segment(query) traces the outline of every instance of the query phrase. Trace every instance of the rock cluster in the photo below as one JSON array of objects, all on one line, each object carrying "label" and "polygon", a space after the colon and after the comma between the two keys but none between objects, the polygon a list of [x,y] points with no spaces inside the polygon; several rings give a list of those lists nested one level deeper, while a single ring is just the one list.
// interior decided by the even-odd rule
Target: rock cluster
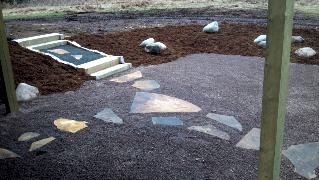
[{"label": "rock cluster", "polygon": [[145,40],[138,46],[142,47],[145,47],[145,51],[148,53],[153,54],[159,54],[163,52],[163,51],[167,49],[166,45],[160,42],[154,42],[156,41],[152,38],[150,38]]}]

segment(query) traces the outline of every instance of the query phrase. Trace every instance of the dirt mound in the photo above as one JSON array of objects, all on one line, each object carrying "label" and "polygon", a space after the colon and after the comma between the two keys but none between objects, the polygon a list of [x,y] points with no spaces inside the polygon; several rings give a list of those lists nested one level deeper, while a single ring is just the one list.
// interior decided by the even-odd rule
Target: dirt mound
[{"label": "dirt mound", "polygon": [[[126,62],[132,63],[134,67],[152,65],[170,62],[176,60],[181,57],[196,53],[212,53],[230,55],[256,56],[261,57],[265,57],[265,50],[257,46],[253,41],[258,35],[266,33],[266,27],[258,25],[244,25],[229,23],[220,23],[220,32],[209,34],[202,32],[203,25],[172,26],[149,28],[136,29],[131,31],[112,33],[101,35],[94,34],[86,35],[86,34],[74,36],[68,39],[75,41],[85,47],[98,50],[110,54],[124,56]],[[59,92],[64,92],[77,89],[86,81],[92,79],[88,76],[79,72],[71,66],[59,63],[48,56],[36,53],[23,48],[13,42],[9,42],[9,47],[15,81],[15,86],[22,82],[38,87],[41,94],[46,95]],[[319,52],[319,33],[318,29],[312,28],[294,28],[293,35],[301,36],[305,39],[305,43],[300,43],[292,44],[291,62],[304,64],[319,65],[319,55],[306,59],[298,57],[293,52],[302,47],[311,47]],[[159,55],[152,55],[145,52],[144,49],[138,46],[142,41],[151,37],[165,44],[168,49]]]}]

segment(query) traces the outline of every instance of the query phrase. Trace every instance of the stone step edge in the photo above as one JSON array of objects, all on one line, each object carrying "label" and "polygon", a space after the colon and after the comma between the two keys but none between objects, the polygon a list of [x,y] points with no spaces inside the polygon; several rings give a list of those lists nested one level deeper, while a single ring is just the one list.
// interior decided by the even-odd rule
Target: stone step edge
[{"label": "stone step edge", "polygon": [[109,57],[104,57],[96,60],[85,63],[77,66],[77,68],[84,70],[86,74],[91,74],[102,70],[116,65],[119,64],[120,64],[120,57],[116,56],[107,56]]},{"label": "stone step edge", "polygon": [[39,51],[43,49],[48,49],[54,47],[68,44],[68,40],[55,40],[57,41],[52,41],[44,43],[34,45],[25,47],[28,49],[38,50]]},{"label": "stone step edge", "polygon": [[44,43],[52,41],[61,40],[65,39],[64,38],[64,35],[59,33],[50,33],[52,34],[47,34],[36,36],[24,38],[12,40],[16,42],[21,46],[24,47],[33,45],[40,44],[39,42]]},{"label": "stone step edge", "polygon": [[119,64],[103,70],[99,71],[95,73],[89,75],[96,78],[96,80],[99,80],[103,78],[107,77],[116,73],[124,71],[130,69],[132,67],[131,63],[127,63],[123,64]]}]

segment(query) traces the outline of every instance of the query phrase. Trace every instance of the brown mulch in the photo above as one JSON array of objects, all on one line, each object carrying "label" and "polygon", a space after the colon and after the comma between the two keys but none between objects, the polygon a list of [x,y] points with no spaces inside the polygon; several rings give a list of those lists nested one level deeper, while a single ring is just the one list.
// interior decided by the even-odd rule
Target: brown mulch
[{"label": "brown mulch", "polygon": [[[86,34],[74,36],[68,39],[74,41],[87,48],[99,50],[108,54],[124,56],[125,61],[133,64],[133,67],[153,65],[170,62],[176,60],[181,57],[197,53],[210,53],[230,55],[256,56],[261,57],[265,57],[265,50],[257,46],[253,41],[259,34],[266,34],[266,27],[258,25],[244,25],[225,23],[220,23],[220,32],[209,34],[202,32],[203,25],[172,26],[138,29],[130,31],[99,35],[95,34],[87,35]],[[47,56],[30,51],[21,47],[14,42],[8,41],[9,47],[15,81],[15,86],[22,82],[32,85],[37,87],[42,95],[69,91],[78,89],[84,82],[92,79],[92,78],[78,71],[71,66],[59,63],[51,58]],[[306,59],[298,57],[294,53],[298,48],[305,47],[311,47],[319,53],[319,30],[314,28],[293,28],[293,35],[302,36],[306,42],[292,44],[291,62],[296,63],[315,65],[319,65],[319,54],[311,58]],[[164,43],[168,49],[159,55],[155,55],[147,54],[139,45],[143,40],[152,37],[157,41]]]}]

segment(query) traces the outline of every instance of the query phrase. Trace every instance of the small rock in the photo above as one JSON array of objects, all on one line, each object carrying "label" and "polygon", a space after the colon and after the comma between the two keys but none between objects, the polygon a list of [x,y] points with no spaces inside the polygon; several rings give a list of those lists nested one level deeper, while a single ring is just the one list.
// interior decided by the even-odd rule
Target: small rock
[{"label": "small rock", "polygon": [[150,44],[145,47],[145,51],[152,54],[159,54],[163,52],[163,51],[167,49],[166,45],[164,45],[164,44],[160,42],[158,42]]},{"label": "small rock", "polygon": [[207,25],[203,28],[203,32],[209,33],[218,32],[219,28],[218,23],[219,22],[215,21]]},{"label": "small rock", "polygon": [[257,37],[257,38],[253,41],[256,42],[266,41],[266,37],[268,36],[265,35],[261,35]]},{"label": "small rock", "polygon": [[305,58],[311,57],[315,55],[316,55],[316,50],[315,52],[312,48],[308,47],[303,47],[305,48],[301,48],[295,51],[296,54],[301,57],[307,57]]},{"label": "small rock", "polygon": [[258,44],[259,47],[266,48],[266,41],[260,41]]},{"label": "small rock", "polygon": [[17,101],[26,101],[36,98],[39,93],[39,92],[38,88],[35,87],[27,84],[25,83],[20,83],[17,88],[16,91]]},{"label": "small rock", "polygon": [[292,40],[291,43],[300,43],[304,41],[306,39],[304,39],[300,36],[292,36]]},{"label": "small rock", "polygon": [[149,39],[143,41],[139,46],[142,47],[146,47],[146,46],[151,44],[155,42],[155,40],[153,38],[149,38]]}]

